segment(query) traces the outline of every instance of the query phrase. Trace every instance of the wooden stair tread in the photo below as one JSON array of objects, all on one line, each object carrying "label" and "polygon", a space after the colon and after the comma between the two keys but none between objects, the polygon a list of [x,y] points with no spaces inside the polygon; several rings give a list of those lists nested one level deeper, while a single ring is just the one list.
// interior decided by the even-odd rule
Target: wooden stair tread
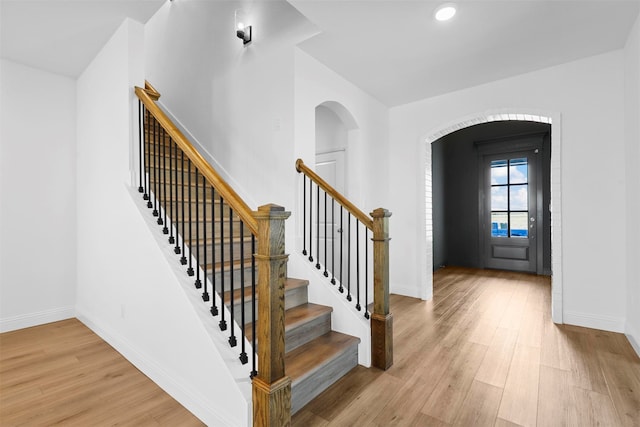
[{"label": "wooden stair tread", "polygon": [[[334,308],[326,306],[312,303],[307,303],[289,309],[285,311],[285,335],[286,332],[312,320],[332,312]],[[252,336],[253,326],[251,322],[245,325],[245,336],[249,338]]]},{"label": "wooden stair tread", "polygon": [[359,338],[344,334],[335,331],[331,331],[299,347],[285,355],[285,359],[286,375],[290,377],[292,381],[292,387],[323,367],[332,360],[339,356],[351,346],[360,342]]}]

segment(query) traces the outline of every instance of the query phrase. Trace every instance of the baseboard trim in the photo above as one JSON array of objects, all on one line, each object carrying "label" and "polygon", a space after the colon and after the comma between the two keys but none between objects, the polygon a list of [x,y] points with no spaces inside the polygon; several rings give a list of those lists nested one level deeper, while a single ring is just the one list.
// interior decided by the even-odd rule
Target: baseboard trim
[{"label": "baseboard trim", "polygon": [[635,351],[638,356],[639,358],[640,356],[640,335],[638,331],[634,330],[628,322],[627,322],[625,334],[631,345]]},{"label": "baseboard trim", "polygon": [[0,333],[41,325],[58,321],[64,320],[75,317],[75,309],[72,307],[61,307],[48,310],[20,315],[2,319],[0,319]]},{"label": "baseboard trim", "polygon": [[77,317],[80,321],[104,340],[150,379],[207,425],[234,426],[238,423],[220,415],[207,402],[206,397],[194,394],[188,386],[168,373],[150,357],[140,352],[128,340],[116,333],[111,332],[108,327],[101,326],[94,322],[89,315],[78,310]]},{"label": "baseboard trim", "polygon": [[397,285],[390,285],[390,293],[410,297],[421,299],[425,299],[425,296],[421,294],[419,289],[412,287]]},{"label": "baseboard trim", "polygon": [[612,332],[623,333],[625,324],[624,318],[609,316],[594,315],[586,313],[574,312],[569,312],[565,311],[563,314],[563,323],[578,326],[608,331]]}]

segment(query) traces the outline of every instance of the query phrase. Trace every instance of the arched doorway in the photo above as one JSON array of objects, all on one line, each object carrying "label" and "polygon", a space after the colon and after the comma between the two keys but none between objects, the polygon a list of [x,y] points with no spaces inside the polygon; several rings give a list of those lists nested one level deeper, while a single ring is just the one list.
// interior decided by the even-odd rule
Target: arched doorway
[{"label": "arched doorway", "polygon": [[561,189],[560,162],[561,148],[560,115],[556,113],[536,114],[521,112],[514,112],[509,110],[483,113],[465,117],[440,126],[425,137],[425,170],[425,207],[424,211],[425,237],[425,273],[428,285],[427,295],[432,295],[433,271],[433,255],[432,251],[433,239],[433,220],[432,211],[433,205],[432,190],[432,159],[431,144],[440,138],[451,133],[477,124],[501,121],[529,121],[550,124],[553,144],[551,155],[551,261],[552,276],[551,311],[553,322],[562,323],[562,249],[561,220],[562,216],[561,203]]},{"label": "arched doorway", "polygon": [[[352,196],[355,180],[353,174],[355,168],[353,164],[355,156],[350,155],[357,147],[358,128],[355,120],[349,111],[341,104],[334,101],[327,101],[315,107],[315,170],[326,182],[348,198]],[[334,248],[332,242],[335,241],[335,247],[340,247],[340,242],[346,245],[348,240],[347,229],[341,221],[341,211],[338,206],[333,206],[334,212],[325,208],[321,209],[316,216],[316,225],[320,231],[319,238],[324,239],[323,230],[327,230],[328,248]],[[319,264],[325,264],[334,258],[332,250],[328,250],[327,254],[317,254]],[[348,253],[343,252],[343,264],[347,266]]]}]

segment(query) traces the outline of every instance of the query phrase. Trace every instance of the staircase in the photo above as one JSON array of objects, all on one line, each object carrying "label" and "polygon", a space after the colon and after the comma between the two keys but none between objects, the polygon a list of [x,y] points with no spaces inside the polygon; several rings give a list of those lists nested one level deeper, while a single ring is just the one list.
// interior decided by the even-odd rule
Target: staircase
[{"label": "staircase", "polygon": [[[220,329],[231,331],[230,343],[233,347],[241,343],[244,356],[239,357],[245,363],[254,359],[253,355],[244,353],[244,337],[250,345],[255,337],[254,353],[260,345],[260,340],[254,334],[254,318],[260,294],[251,292],[255,282],[252,269],[254,240],[250,229],[242,225],[241,219],[213,187],[195,169],[193,165],[166,132],[145,119],[144,134],[149,142],[145,151],[145,171],[148,176],[149,196],[148,206],[158,213],[158,223],[168,236],[177,258],[185,266],[186,274],[195,277],[194,287],[202,290],[203,303],[208,303],[214,296],[208,292],[217,292],[236,322],[230,319],[220,321]],[[332,307],[309,303],[307,289],[309,282],[302,279],[286,278],[284,291],[285,373],[291,380],[291,414],[296,412],[358,364],[358,338],[333,331],[331,323]],[[219,317],[223,311],[212,305],[212,315]]]}]

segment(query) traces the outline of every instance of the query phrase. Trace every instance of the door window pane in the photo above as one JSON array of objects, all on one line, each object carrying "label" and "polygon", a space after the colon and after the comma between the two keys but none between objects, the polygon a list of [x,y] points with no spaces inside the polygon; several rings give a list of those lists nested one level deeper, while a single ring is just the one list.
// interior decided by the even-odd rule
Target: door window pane
[{"label": "door window pane", "polygon": [[501,210],[506,212],[508,209],[507,186],[500,186],[496,187],[491,187],[491,211],[497,211]]},{"label": "door window pane", "polygon": [[491,212],[491,233],[492,237],[508,237],[508,212]]},{"label": "door window pane", "polygon": [[528,237],[528,212],[510,212],[510,222],[511,228],[510,233],[510,237],[517,237],[524,238]]},{"label": "door window pane", "polygon": [[519,158],[517,159],[511,159],[509,162],[509,184],[523,184],[528,182],[528,167],[527,158]]},{"label": "door window pane", "polygon": [[525,156],[511,159],[492,160],[490,164],[491,180],[490,188],[491,192],[490,206],[491,214],[491,237],[505,237],[528,238],[528,212],[529,208],[528,177],[528,160]]},{"label": "door window pane", "polygon": [[491,185],[505,185],[508,183],[507,176],[507,169],[508,160],[492,160],[491,163]]},{"label": "door window pane", "polygon": [[528,210],[528,187],[527,183],[522,185],[515,185],[509,186],[510,197],[509,204],[509,210],[517,210],[521,211],[524,210]]}]

